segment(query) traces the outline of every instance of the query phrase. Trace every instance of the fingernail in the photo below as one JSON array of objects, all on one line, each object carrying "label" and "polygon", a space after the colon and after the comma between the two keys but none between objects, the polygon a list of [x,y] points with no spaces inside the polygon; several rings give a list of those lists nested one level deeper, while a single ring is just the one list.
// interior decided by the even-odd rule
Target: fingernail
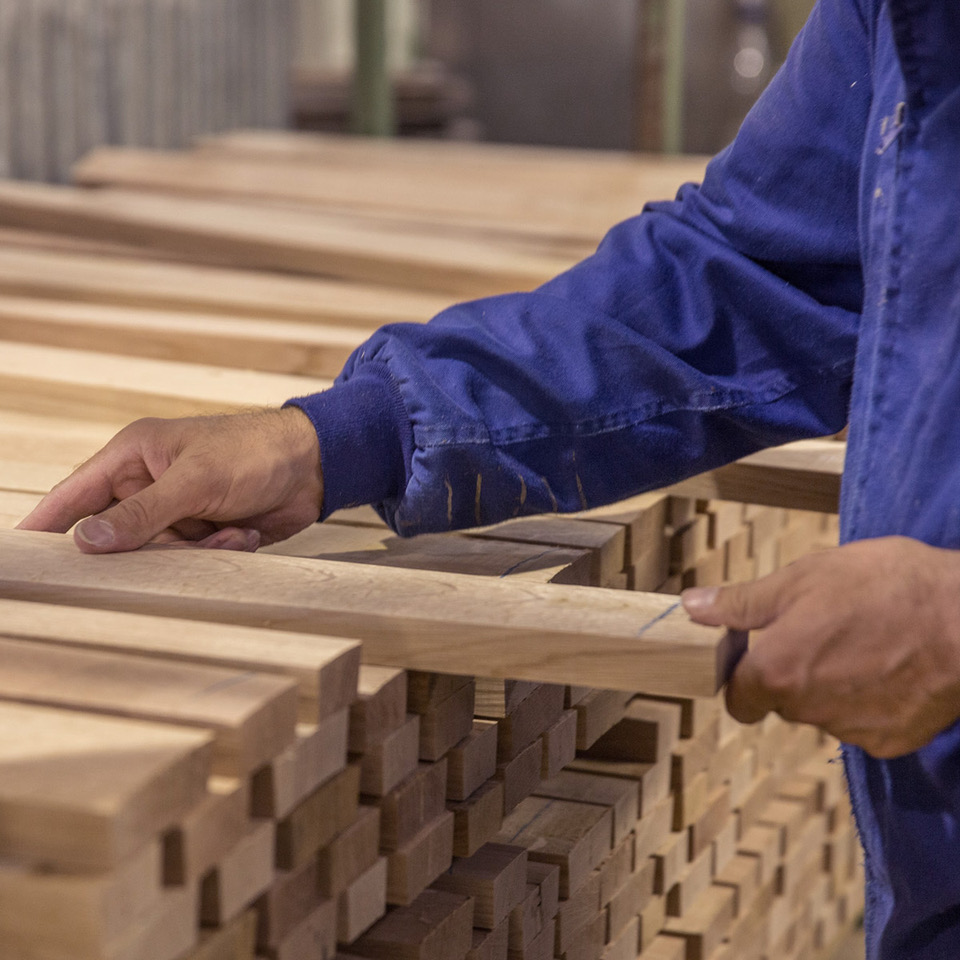
[{"label": "fingernail", "polygon": [[681,595],[681,600],[686,610],[691,613],[696,613],[704,611],[712,607],[716,601],[720,590],[719,586],[710,586],[708,587],[696,587],[685,590]]},{"label": "fingernail", "polygon": [[79,524],[76,529],[77,536],[87,544],[97,547],[105,547],[114,543],[115,533],[113,526],[109,521],[99,518],[90,518]]},{"label": "fingernail", "polygon": [[259,547],[261,540],[261,536],[259,531],[255,529],[247,529],[246,533],[247,549],[251,552],[255,552]]},{"label": "fingernail", "polygon": [[235,550],[242,549],[243,544],[238,542],[239,538],[234,530],[224,530],[216,533],[205,539],[200,545],[207,549],[231,549]]}]

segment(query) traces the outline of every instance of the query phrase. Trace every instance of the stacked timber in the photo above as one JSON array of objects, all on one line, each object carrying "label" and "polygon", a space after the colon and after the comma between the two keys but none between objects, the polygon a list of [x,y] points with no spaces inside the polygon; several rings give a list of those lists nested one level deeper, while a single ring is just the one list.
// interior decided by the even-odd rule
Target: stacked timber
[{"label": "stacked timber", "polygon": [[744,728],[725,715],[717,691],[744,639],[689,624],[672,594],[685,586],[748,579],[836,541],[836,501],[844,444],[824,439],[766,452],[672,488],[573,515],[520,518],[467,532],[399,539],[370,507],[348,510],[254,556],[156,550],[120,557],[81,557],[65,536],[9,530],[53,484],[134,416],[232,411],[323,388],[372,329],[387,320],[424,321],[451,299],[532,284],[566,266],[599,236],[599,223],[630,212],[696,171],[633,158],[449,145],[383,144],[241,132],[204,142],[188,154],[96,153],[80,169],[95,191],[0,184],[0,783],[0,954],[21,960],[327,960],[338,957],[612,960],[822,960],[862,909],[862,874],[835,744],[813,730],[769,719]]},{"label": "stacked timber", "polygon": [[289,0],[5,0],[0,9],[0,175],[31,179],[66,181],[73,163],[91,148],[109,143],[148,147],[184,146],[190,137],[242,125],[283,127],[290,114],[290,78],[292,63],[293,13]]}]

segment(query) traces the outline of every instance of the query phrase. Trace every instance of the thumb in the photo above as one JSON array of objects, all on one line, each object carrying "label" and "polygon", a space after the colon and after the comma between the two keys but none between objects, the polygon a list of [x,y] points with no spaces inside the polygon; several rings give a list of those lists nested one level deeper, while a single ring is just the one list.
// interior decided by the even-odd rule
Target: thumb
[{"label": "thumb", "polygon": [[102,512],[80,522],[75,529],[74,538],[79,549],[86,553],[106,553],[135,550],[149,542],[163,530],[194,514],[193,498],[188,496],[189,487],[180,481],[175,467],[171,467],[153,483]]},{"label": "thumb", "polygon": [[741,630],[753,630],[768,626],[777,615],[781,596],[782,578],[775,573],[759,580],[722,587],[717,586],[687,589],[682,593],[681,598],[685,610],[694,621],[707,625],[724,626]]}]

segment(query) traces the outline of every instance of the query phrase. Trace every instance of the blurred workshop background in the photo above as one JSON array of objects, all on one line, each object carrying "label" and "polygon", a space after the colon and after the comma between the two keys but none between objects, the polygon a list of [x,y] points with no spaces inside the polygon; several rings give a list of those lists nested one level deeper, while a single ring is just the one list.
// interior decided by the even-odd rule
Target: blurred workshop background
[{"label": "blurred workshop background", "polygon": [[0,6],[0,174],[65,182],[74,159],[101,143],[180,148],[196,135],[244,126],[366,132],[603,149],[712,153],[729,141],[743,116],[776,69],[813,4],[810,0],[523,0],[151,0],[5,0]]}]

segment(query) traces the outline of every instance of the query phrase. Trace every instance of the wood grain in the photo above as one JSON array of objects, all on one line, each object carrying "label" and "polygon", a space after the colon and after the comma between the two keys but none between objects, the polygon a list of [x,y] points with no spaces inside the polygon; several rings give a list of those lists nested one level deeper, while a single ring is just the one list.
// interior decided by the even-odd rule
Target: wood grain
[{"label": "wood grain", "polygon": [[129,243],[160,250],[174,247],[206,264],[309,275],[322,275],[423,290],[439,291],[458,296],[480,296],[533,288],[572,265],[572,259],[521,254],[481,239],[421,238],[414,245],[402,231],[359,225],[333,216],[299,210],[272,210],[270,216],[250,205],[150,195],[121,190],[84,191],[7,181],[0,184],[0,223],[30,229],[49,230]]},{"label": "wood grain", "polygon": [[233,270],[191,263],[162,262],[156,252],[145,252],[154,259],[85,253],[83,249],[48,250],[25,247],[30,233],[10,230],[0,235],[0,289],[6,296],[66,299],[71,301],[194,313],[343,325],[370,331],[390,321],[424,322],[450,304],[448,296],[385,286],[364,285],[322,278],[295,277],[251,270]]},{"label": "wood grain", "polygon": [[298,680],[301,698],[313,707],[314,721],[329,717],[348,707],[356,697],[360,650],[357,641],[286,631],[256,629],[194,621],[162,620],[140,614],[86,609],[0,599],[0,636],[95,650],[131,653],[147,657],[287,675]]},{"label": "wood grain", "polygon": [[66,535],[0,530],[0,593],[8,597],[77,605],[137,609],[143,612],[353,636],[364,641],[364,660],[385,665],[463,674],[483,673],[561,683],[576,682],[684,696],[709,696],[716,693],[746,641],[745,635],[690,623],[672,598],[655,595],[382,568],[315,560],[153,549],[122,555],[82,556]]}]

